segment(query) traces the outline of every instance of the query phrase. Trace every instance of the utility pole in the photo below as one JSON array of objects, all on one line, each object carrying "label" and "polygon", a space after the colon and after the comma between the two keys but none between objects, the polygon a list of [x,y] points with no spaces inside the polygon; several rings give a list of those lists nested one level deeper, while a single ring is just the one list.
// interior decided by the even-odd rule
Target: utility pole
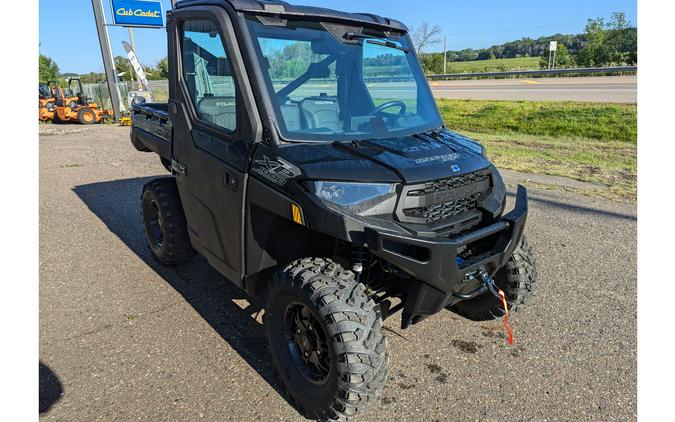
[{"label": "utility pole", "polygon": [[[133,32],[133,28],[132,27],[128,27],[128,29],[131,49],[136,55],[135,48]],[[132,69],[132,65],[130,60],[129,59],[130,67],[131,78],[132,84],[132,89],[136,78]]]},{"label": "utility pole", "polygon": [[98,35],[106,76],[110,96],[115,120],[118,121],[121,116],[121,95],[119,89],[116,70],[115,69],[114,62],[107,29],[103,3],[103,0],[92,0],[92,5],[94,12]]},{"label": "utility pole", "polygon": [[447,74],[447,36],[445,36],[444,39],[444,59],[443,74]]}]

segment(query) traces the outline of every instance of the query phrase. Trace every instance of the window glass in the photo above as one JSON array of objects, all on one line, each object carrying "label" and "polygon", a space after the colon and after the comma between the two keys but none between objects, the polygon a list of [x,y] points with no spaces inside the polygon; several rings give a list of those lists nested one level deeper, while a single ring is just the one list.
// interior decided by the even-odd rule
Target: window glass
[{"label": "window glass", "polygon": [[[375,106],[379,106],[393,100],[398,100],[405,104],[408,112],[417,113],[417,84],[411,67],[404,51],[381,45],[365,42],[363,46],[363,74],[370,95]],[[400,47],[400,42],[390,42]]]},{"label": "window glass", "polygon": [[422,70],[412,50],[410,38],[404,34],[390,34],[371,29],[355,28],[355,32],[316,22],[289,19],[282,25],[264,25],[258,18],[248,17],[248,26],[257,45],[256,54],[271,94],[283,138],[292,141],[347,141],[371,139],[383,139],[405,136],[440,127],[442,123]]},{"label": "window glass", "polygon": [[[260,38],[259,41],[262,53],[269,65],[268,70],[276,93],[293,81],[305,74],[311,65],[320,63],[327,58],[329,54],[319,54],[312,52],[311,41],[265,38]],[[337,96],[337,82],[335,72],[335,62],[332,62],[324,74],[308,79],[289,95],[291,99],[299,101],[305,98],[320,96]]]},{"label": "window glass", "polygon": [[183,25],[182,50],[183,72],[189,93],[197,114],[200,119],[230,131],[235,131],[237,127],[237,106],[236,95],[237,89],[232,70],[219,32],[216,24],[209,20],[186,21]]}]

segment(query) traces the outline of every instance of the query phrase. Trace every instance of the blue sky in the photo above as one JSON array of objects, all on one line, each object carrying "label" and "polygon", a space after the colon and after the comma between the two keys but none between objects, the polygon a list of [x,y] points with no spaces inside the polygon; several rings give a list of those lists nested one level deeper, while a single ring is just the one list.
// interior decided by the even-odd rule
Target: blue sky
[{"label": "blue sky", "polygon": [[[358,0],[295,0],[290,3],[333,8],[353,12],[371,12],[400,20],[410,27],[414,27],[425,21],[442,27],[448,40],[448,49],[481,48],[525,37],[536,37],[558,33],[582,33],[587,18],[602,17],[607,18],[615,11],[625,12],[632,23],[637,24],[637,0],[569,0],[562,2],[535,0],[506,1],[502,0],[464,1]],[[53,58],[63,72],[85,73],[90,71],[103,72],[103,67],[93,15],[91,0],[69,0],[65,2],[52,0],[40,0],[39,26],[40,52]],[[139,60],[146,65],[153,65],[166,55],[166,32],[162,29],[135,29],[134,34]],[[111,44],[115,55],[125,55],[121,42],[128,39],[127,28],[110,27]],[[170,9],[170,0],[162,0],[165,10]],[[107,8],[110,1],[103,0]],[[442,44],[434,49],[441,50]]]}]

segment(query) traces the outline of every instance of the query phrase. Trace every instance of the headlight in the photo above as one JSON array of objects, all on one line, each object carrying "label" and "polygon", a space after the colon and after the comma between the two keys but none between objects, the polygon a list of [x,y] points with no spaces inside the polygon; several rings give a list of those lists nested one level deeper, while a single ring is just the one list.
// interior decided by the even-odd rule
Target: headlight
[{"label": "headlight", "polygon": [[338,182],[316,181],[305,183],[312,193],[323,200],[327,201],[361,215],[371,215],[389,212],[395,207],[396,196],[394,184],[381,184]]}]

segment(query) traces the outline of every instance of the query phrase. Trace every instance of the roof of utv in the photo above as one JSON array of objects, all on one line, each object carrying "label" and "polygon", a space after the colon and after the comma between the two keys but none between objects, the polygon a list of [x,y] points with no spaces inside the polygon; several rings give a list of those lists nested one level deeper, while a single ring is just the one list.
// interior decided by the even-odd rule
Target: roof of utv
[{"label": "roof of utv", "polygon": [[181,0],[176,3],[176,8],[199,5],[220,5],[227,3],[236,11],[267,15],[280,16],[289,16],[324,19],[329,20],[350,21],[370,25],[394,29],[400,31],[407,31],[407,27],[399,21],[367,13],[347,13],[325,8],[306,6],[292,5],[284,1],[270,0]]}]

